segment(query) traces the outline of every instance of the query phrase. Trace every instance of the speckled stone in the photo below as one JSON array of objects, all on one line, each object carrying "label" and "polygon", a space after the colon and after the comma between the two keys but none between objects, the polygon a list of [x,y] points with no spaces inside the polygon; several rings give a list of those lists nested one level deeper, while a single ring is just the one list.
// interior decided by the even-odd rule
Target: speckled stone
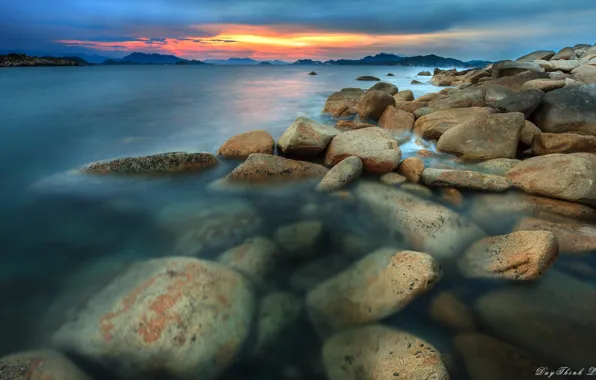
[{"label": "speckled stone", "polygon": [[92,380],[78,368],[68,359],[58,352],[49,350],[38,350],[16,353],[0,358],[0,379],[5,380]]},{"label": "speckled stone", "polygon": [[254,130],[234,136],[227,140],[218,150],[218,154],[224,157],[232,159],[245,159],[253,153],[274,154],[275,142],[272,136],[264,130]]},{"label": "speckled stone", "polygon": [[512,185],[510,180],[502,176],[487,174],[465,170],[456,170],[442,169],[426,168],[422,175],[422,180],[425,185],[437,187],[452,187],[465,189],[489,191],[494,192],[501,192],[510,189]]},{"label": "speckled stone", "polygon": [[197,172],[215,166],[218,160],[211,153],[196,153],[172,152],[140,157],[126,157],[108,161],[104,161],[92,163],[86,166],[83,171],[89,173],[156,173]]},{"label": "speckled stone", "polygon": [[259,154],[251,154],[246,161],[234,169],[226,178],[227,181],[236,182],[244,182],[255,183],[296,181],[317,178],[322,178],[327,173],[328,169],[322,166],[308,162],[293,160],[273,155]]}]

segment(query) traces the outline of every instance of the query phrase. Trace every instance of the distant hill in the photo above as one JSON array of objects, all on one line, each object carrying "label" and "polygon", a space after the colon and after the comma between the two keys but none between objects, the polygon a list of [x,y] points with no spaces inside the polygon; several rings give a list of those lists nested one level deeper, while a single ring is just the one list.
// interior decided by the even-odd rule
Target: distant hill
[{"label": "distant hill", "polygon": [[361,59],[355,60],[348,60],[346,59],[325,61],[326,64],[341,65],[395,65],[407,58],[396,55],[387,53],[381,53],[374,56],[368,56]]},{"label": "distant hill", "polygon": [[141,64],[144,65],[153,65],[176,64],[185,64],[194,65],[203,64],[205,63],[197,60],[188,60],[172,55],[167,55],[154,53],[150,54],[135,52],[120,59],[108,59],[101,64],[106,65],[128,65],[132,64],[137,65]]},{"label": "distant hill", "polygon": [[79,58],[84,60],[89,63],[96,64],[100,64],[107,60],[112,59],[112,58],[105,56],[84,54],[80,54],[76,53],[78,54],[63,54],[59,55],[59,57],[66,58]]},{"label": "distant hill", "polygon": [[292,65],[322,65],[323,63],[323,62],[310,59],[302,59],[300,60],[295,61],[297,62],[292,63]]},{"label": "distant hill", "polygon": [[258,61],[248,58],[230,58],[226,60],[210,59],[203,61],[206,63],[208,63],[220,65],[258,65],[259,63]]},{"label": "distant hill", "polygon": [[340,60],[334,60],[326,61],[325,64],[336,65],[378,65],[401,66],[435,67],[483,67],[492,62],[480,61],[479,60],[466,62],[451,58],[446,58],[435,55],[416,56],[410,57],[404,57],[392,54],[385,53],[381,53],[374,56],[369,56],[356,60],[348,60],[344,59]]},{"label": "distant hill", "polygon": [[89,66],[90,64],[81,58],[75,57],[64,58],[46,57],[34,57],[23,54],[12,54],[0,55],[0,67],[24,67],[47,66]]}]

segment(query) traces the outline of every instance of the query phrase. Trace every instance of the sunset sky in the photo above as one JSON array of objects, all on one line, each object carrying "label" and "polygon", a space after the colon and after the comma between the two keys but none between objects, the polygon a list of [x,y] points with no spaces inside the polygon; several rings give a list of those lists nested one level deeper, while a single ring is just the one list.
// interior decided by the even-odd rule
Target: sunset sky
[{"label": "sunset sky", "polygon": [[98,54],[103,56],[120,57],[134,51],[172,54],[189,59],[223,59],[231,57],[248,57],[260,60],[274,59],[291,60],[310,58],[323,60],[341,58],[357,58],[381,52],[395,53],[404,55],[435,54],[462,59],[510,59],[536,49],[556,49],[579,43],[595,43],[596,0],[423,0],[185,0],[35,0],[19,1],[7,0],[0,7],[0,52],[24,52],[30,54]]}]

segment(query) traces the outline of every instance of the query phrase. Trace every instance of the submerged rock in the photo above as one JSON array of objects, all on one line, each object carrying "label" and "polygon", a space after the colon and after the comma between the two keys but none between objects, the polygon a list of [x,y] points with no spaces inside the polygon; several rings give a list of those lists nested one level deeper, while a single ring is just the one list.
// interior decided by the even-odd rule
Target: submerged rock
[{"label": "submerged rock", "polygon": [[7,380],[92,380],[72,363],[69,359],[58,352],[49,350],[35,350],[11,354],[0,358],[0,379]]},{"label": "submerged rock", "polygon": [[406,182],[407,180],[405,177],[399,174],[395,173],[389,173],[382,175],[380,178],[381,183],[392,186],[396,185],[400,185]]},{"label": "submerged rock", "polygon": [[330,169],[318,185],[317,190],[326,192],[338,190],[349,184],[359,178],[363,169],[363,164],[360,158],[355,156],[351,156],[344,159]]},{"label": "submerged rock", "polygon": [[596,226],[576,222],[570,223],[553,222],[536,218],[527,217],[521,219],[518,224],[514,227],[514,231],[549,231],[556,235],[559,245],[559,249],[560,253],[579,254],[596,251]]},{"label": "submerged rock", "polygon": [[287,255],[294,256],[311,256],[315,254],[315,250],[322,238],[324,230],[323,229],[323,223],[320,221],[304,221],[280,227],[274,232],[274,239]]},{"label": "submerged rock", "polygon": [[277,258],[279,254],[279,249],[275,243],[268,238],[260,237],[254,237],[246,240],[243,244],[233,248],[225,252],[218,258],[218,262],[237,271],[250,279],[257,284],[263,284],[267,277],[273,269]]},{"label": "submerged rock", "polygon": [[464,302],[452,293],[443,291],[435,296],[431,301],[430,310],[430,317],[435,321],[442,324],[457,330],[475,330],[477,327],[472,311],[468,309]]},{"label": "submerged rock", "polygon": [[366,92],[362,99],[357,106],[358,114],[361,120],[365,121],[369,120],[378,121],[381,116],[387,107],[391,105],[395,106],[395,100],[392,96],[385,92],[376,90],[371,90]]},{"label": "submerged rock", "polygon": [[338,331],[353,326],[371,323],[382,319],[403,309],[419,295],[430,290],[441,276],[441,267],[429,254],[411,251],[396,251],[388,247],[371,253],[351,266],[343,272],[320,284],[309,292],[306,299],[307,312],[315,327],[323,335],[329,332]]},{"label": "submerged rock", "polygon": [[581,152],[592,153],[596,153],[596,136],[586,135],[580,135],[572,133],[537,133],[532,142],[531,148],[533,155],[544,155],[556,153],[576,153]]},{"label": "submerged rock", "polygon": [[584,85],[579,86],[564,88],[548,92],[540,106],[534,111],[531,121],[535,123],[543,132],[551,133],[572,132],[589,135],[596,135],[596,85]]},{"label": "submerged rock", "polygon": [[298,297],[290,293],[284,292],[274,292],[266,295],[261,299],[257,325],[257,340],[255,350],[255,354],[263,354],[269,349],[273,349],[279,344],[284,344],[281,334],[295,323],[296,323],[303,309],[303,301]]},{"label": "submerged rock", "polygon": [[344,331],[327,340],[323,347],[323,364],[329,380],[364,380],[421,379],[448,380],[449,376],[439,352],[427,342],[411,334],[381,325],[372,325]]},{"label": "submerged rock", "polygon": [[283,134],[278,141],[277,145],[280,152],[288,155],[305,156],[315,156],[321,154],[327,147],[334,136],[338,135],[340,131],[330,126],[322,124],[310,119],[299,117],[292,124]]},{"label": "submerged rock", "polygon": [[413,114],[397,108],[391,105],[388,105],[378,121],[379,126],[392,132],[396,134],[406,133],[411,131],[414,126],[415,118]]},{"label": "submerged rock", "polygon": [[275,142],[272,136],[264,130],[256,130],[240,134],[232,137],[225,142],[218,150],[218,154],[226,158],[237,159],[246,159],[249,155],[254,153],[273,154],[275,147]]},{"label": "submerged rock", "polygon": [[422,71],[418,73],[417,76],[431,76],[432,74],[428,71]]},{"label": "submerged rock", "polygon": [[117,278],[90,300],[86,307],[75,320],[68,322],[57,331],[53,338],[55,345],[107,366],[123,377],[152,377],[157,374],[174,378],[200,376],[206,379],[214,379],[232,363],[248,334],[255,307],[253,293],[248,282],[240,274],[216,263],[189,258],[168,257],[138,263]]},{"label": "submerged rock", "polygon": [[409,182],[416,183],[420,182],[421,177],[423,172],[425,168],[424,162],[420,158],[416,157],[409,157],[401,162],[398,168],[398,173],[405,177]]},{"label": "submerged rock", "polygon": [[319,179],[325,176],[328,170],[323,166],[307,162],[288,159],[278,156],[262,154],[251,154],[246,161],[234,169],[226,178],[228,181],[237,182],[248,182],[252,183],[296,181],[310,179]]},{"label": "submerged rock", "polygon": [[452,187],[465,189],[480,190],[495,192],[500,192],[505,191],[511,188],[511,181],[504,177],[497,175],[487,174],[465,170],[458,170],[440,169],[426,168],[422,175],[422,180],[424,184],[428,186],[445,187]]},{"label": "submerged rock", "polygon": [[197,172],[217,165],[217,160],[211,153],[197,153],[171,152],[139,157],[126,157],[108,161],[95,162],[88,165],[83,169],[83,172],[104,174],[111,173],[126,173],[130,174],[139,173],[164,173],[187,172]]},{"label": "submerged rock", "polygon": [[376,77],[372,76],[360,76],[359,78],[358,76],[356,80],[363,81],[380,81],[380,79]]},{"label": "submerged rock", "polygon": [[477,165],[481,168],[491,174],[502,176],[505,176],[507,172],[521,162],[521,160],[504,158],[500,158],[498,159],[494,159],[485,161]]},{"label": "submerged rock", "polygon": [[376,90],[380,91],[385,92],[392,96],[398,93],[398,87],[393,84],[385,82],[378,82],[368,89],[368,91]]},{"label": "submerged rock", "polygon": [[414,131],[416,134],[426,139],[437,140],[448,130],[456,126],[461,125],[467,122],[478,120],[484,120],[486,116],[497,112],[494,108],[486,107],[472,107],[470,108],[459,108],[437,111],[421,117],[415,122]]},{"label": "submerged rock", "polygon": [[327,98],[323,111],[325,113],[329,113],[334,114],[343,107],[349,108],[357,105],[364,94],[363,90],[359,88],[345,88],[340,91],[334,93]]}]

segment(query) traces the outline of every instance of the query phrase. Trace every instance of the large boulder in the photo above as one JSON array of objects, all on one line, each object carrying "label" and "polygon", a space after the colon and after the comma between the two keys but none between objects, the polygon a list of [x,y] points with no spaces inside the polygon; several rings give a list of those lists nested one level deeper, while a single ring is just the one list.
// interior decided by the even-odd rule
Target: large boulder
[{"label": "large boulder", "polygon": [[230,249],[225,252],[218,258],[218,262],[231,268],[246,276],[255,283],[260,285],[264,284],[266,279],[273,269],[279,253],[279,249],[275,243],[268,238],[260,237],[255,237],[246,240],[243,244]]},{"label": "large boulder", "polygon": [[592,74],[596,73],[596,66],[595,66],[591,64],[586,64],[588,65],[582,65],[576,68],[571,71],[571,74]]},{"label": "large boulder", "polygon": [[35,350],[11,354],[0,358],[0,379],[5,380],[91,380],[91,378],[84,373],[78,368],[66,357],[59,352],[48,350]]},{"label": "large boulder", "polygon": [[551,267],[558,256],[558,242],[556,236],[550,231],[519,231],[505,235],[488,237],[479,241],[466,250],[458,262],[460,270],[465,276],[475,278],[498,278],[512,280],[533,280],[539,278]]},{"label": "large boulder", "polygon": [[367,255],[344,271],[317,286],[309,292],[306,298],[306,306],[310,320],[322,335],[358,325],[368,324],[378,321],[403,309],[419,295],[429,291],[441,277],[441,267],[429,254],[411,251],[397,251],[386,247]]},{"label": "large boulder", "polygon": [[482,118],[477,119],[452,128],[445,132],[440,138],[437,144],[437,150],[447,153],[455,154],[464,160],[485,160],[497,158],[515,158],[522,128],[526,119],[522,113],[514,112],[515,113],[497,114],[490,114]]},{"label": "large boulder", "polygon": [[545,72],[544,68],[537,64],[532,62],[506,61],[500,61],[493,64],[492,71],[492,77],[495,79],[518,74],[528,70],[539,72]]},{"label": "large boulder", "polygon": [[323,166],[307,162],[293,160],[273,155],[259,154],[251,154],[246,161],[234,169],[226,178],[230,182],[243,182],[260,183],[267,182],[286,181],[290,180],[295,181],[316,178],[321,178],[327,173],[327,169]]},{"label": "large boulder", "polygon": [[596,204],[596,155],[588,153],[575,153],[571,154],[551,154],[543,156],[530,158],[523,161],[507,173],[507,177],[512,180],[514,186],[528,193],[577,202]]},{"label": "large boulder", "polygon": [[448,130],[456,126],[461,125],[467,122],[478,120],[480,121],[485,119],[486,115],[497,113],[496,109],[488,107],[472,107],[470,108],[457,108],[437,111],[421,117],[417,119],[414,125],[414,130],[415,134],[426,139],[437,140]]},{"label": "large boulder", "polygon": [[126,157],[108,161],[95,162],[86,166],[83,171],[87,173],[110,174],[138,174],[161,173],[192,172],[198,172],[217,165],[217,159],[210,153],[196,153],[172,152],[139,157]]},{"label": "large boulder", "polygon": [[390,187],[381,184],[361,182],[355,190],[356,196],[390,232],[403,237],[415,250],[428,253],[439,259],[451,258],[457,255],[471,243],[483,237],[484,233],[480,228],[463,216],[443,206],[430,201],[424,200],[403,190]]},{"label": "large boulder", "polygon": [[310,119],[299,117],[292,124],[282,135],[277,144],[279,151],[287,155],[304,156],[315,156],[321,154],[327,147],[334,136],[338,135],[340,131],[330,126],[322,124]]},{"label": "large boulder", "polygon": [[334,138],[329,146],[325,160],[325,164],[331,166],[335,165],[347,157],[352,156],[357,156],[362,160],[365,170],[378,173],[385,173],[390,172],[397,168],[402,155],[397,142],[389,131],[376,127],[371,127],[342,133]]},{"label": "large boulder", "polygon": [[412,91],[410,90],[402,90],[395,94],[394,97],[396,101],[396,102],[401,101],[414,101],[414,95]]},{"label": "large boulder", "polygon": [[[428,102],[416,100],[417,101],[398,101],[396,100],[395,108],[403,110],[410,113],[414,114],[415,111],[421,108],[428,107]],[[396,98],[397,99],[395,95],[394,98]]]},{"label": "large boulder", "polygon": [[523,127],[521,131],[520,140],[520,148],[528,148],[532,146],[533,141],[534,137],[542,132],[535,124],[527,120],[526,120]]},{"label": "large boulder", "polygon": [[539,105],[545,97],[545,93],[543,91],[536,89],[530,89],[507,97],[498,101],[490,105],[503,112],[520,112],[524,114],[527,119]]},{"label": "large boulder", "polygon": [[564,87],[566,83],[565,80],[547,79],[534,79],[536,80],[531,80],[527,82],[522,85],[520,91],[524,91],[532,89],[536,89],[540,90],[545,93]]},{"label": "large boulder", "polygon": [[508,97],[516,94],[517,92],[509,88],[497,85],[488,85],[486,86],[482,86],[486,88],[485,102],[490,104],[501,100]]},{"label": "large boulder", "polygon": [[557,52],[552,58],[551,56],[550,61],[561,60],[569,60],[574,59],[576,55],[575,50],[571,47],[566,47]]},{"label": "large boulder", "polygon": [[395,106],[395,100],[392,96],[385,92],[376,90],[372,90],[367,92],[358,104],[357,107],[359,117],[364,121],[371,120],[378,121],[385,110],[389,105]]},{"label": "large boulder", "polygon": [[362,172],[363,168],[362,160],[356,156],[351,156],[344,159],[329,170],[327,174],[323,178],[317,187],[318,191],[326,192],[338,190],[349,184],[359,178]]},{"label": "large boulder", "polygon": [[249,155],[254,153],[273,154],[275,147],[275,142],[272,136],[264,130],[254,130],[234,136],[227,140],[218,150],[218,154],[226,158],[235,159],[246,159]]},{"label": "large boulder", "polygon": [[483,171],[487,173],[501,176],[505,176],[507,172],[521,162],[521,160],[504,158],[500,158],[496,159],[488,160],[478,164],[478,167]]},{"label": "large boulder", "polygon": [[354,120],[342,120],[338,121],[335,127],[338,130],[343,132],[348,131],[366,128],[371,127],[375,127],[375,125],[374,124],[366,123],[360,121]]},{"label": "large boulder", "polygon": [[540,106],[536,109],[532,116],[532,121],[544,132],[558,133],[565,132],[573,132],[581,134],[596,135],[596,85],[586,85],[582,86],[565,88],[549,92],[545,96],[543,101]]},{"label": "large boulder", "polygon": [[415,120],[415,118],[413,114],[397,108],[389,104],[386,108],[378,122],[379,126],[390,131],[395,134],[399,134],[409,132],[413,129]]},{"label": "large boulder", "polygon": [[335,114],[339,110],[343,107],[349,108],[357,105],[364,94],[363,90],[359,88],[345,88],[340,91],[334,93],[327,98],[323,111],[325,113]]},{"label": "large boulder", "polygon": [[196,377],[215,379],[232,363],[248,335],[255,308],[254,295],[249,283],[242,275],[220,264],[191,258],[168,257],[142,262],[134,265],[90,299],[87,305],[74,320],[66,322],[53,336],[53,343],[59,347],[106,366],[124,378],[153,378],[159,375],[171,378]]},{"label": "large boulder", "polygon": [[499,175],[486,174],[467,170],[458,170],[442,169],[426,168],[422,174],[422,181],[425,185],[433,187],[448,187],[495,192],[500,192],[508,190],[511,186],[511,181]]},{"label": "large boulder", "polygon": [[324,227],[322,222],[317,220],[307,220],[287,225],[281,226],[274,231],[274,240],[282,249],[287,256],[294,257],[305,257],[312,256],[315,252],[324,234]]},{"label": "large boulder", "polygon": [[579,152],[596,153],[596,136],[580,135],[572,133],[540,133],[534,136],[531,148],[534,155],[544,155],[556,153],[575,153]]},{"label": "large boulder", "polygon": [[322,358],[325,371],[329,380],[379,380],[408,379],[449,380],[449,375],[438,350],[427,342],[411,334],[381,325],[373,325],[340,332],[325,342],[322,352]]},{"label": "large boulder", "polygon": [[393,84],[385,82],[379,82],[370,87],[368,91],[376,90],[385,92],[392,96],[398,93],[398,87]]},{"label": "large boulder", "polygon": [[579,61],[577,60],[562,60],[552,61],[552,60],[549,62],[552,67],[553,72],[554,71],[561,71],[565,73],[569,73],[573,71],[575,69],[579,67]]},{"label": "large boulder", "polygon": [[380,81],[380,79],[374,76],[360,76],[356,78],[356,80],[363,81]]},{"label": "large boulder", "polygon": [[528,70],[518,74],[500,78],[491,80],[486,82],[482,82],[482,87],[491,86],[500,86],[508,88],[515,91],[519,91],[523,85],[525,83],[531,80],[540,79],[546,79],[550,78],[548,73],[532,70]]},{"label": "large boulder", "polygon": [[535,51],[531,53],[525,55],[517,59],[516,61],[521,62],[529,62],[537,60],[547,60],[547,61],[555,55],[554,51],[545,50],[541,50],[539,51]]},{"label": "large boulder", "polygon": [[521,218],[514,228],[514,231],[550,231],[556,236],[559,244],[559,251],[563,254],[581,254],[596,251],[596,227],[592,225],[579,223],[575,221],[571,223],[553,222],[537,218],[529,217]]},{"label": "large boulder", "polygon": [[463,79],[464,83],[477,84],[480,79],[484,78],[491,77],[490,73],[484,70],[480,69],[476,70],[473,70],[463,76]]},{"label": "large boulder", "polygon": [[432,100],[429,104],[429,108],[435,111],[456,108],[479,107],[485,107],[485,101],[486,89],[483,87],[470,87],[470,88],[459,91],[445,97]]},{"label": "large boulder", "polygon": [[425,165],[421,158],[415,157],[408,157],[399,164],[398,169],[398,173],[406,178],[410,182],[417,183],[421,180],[422,174],[425,168]]}]

